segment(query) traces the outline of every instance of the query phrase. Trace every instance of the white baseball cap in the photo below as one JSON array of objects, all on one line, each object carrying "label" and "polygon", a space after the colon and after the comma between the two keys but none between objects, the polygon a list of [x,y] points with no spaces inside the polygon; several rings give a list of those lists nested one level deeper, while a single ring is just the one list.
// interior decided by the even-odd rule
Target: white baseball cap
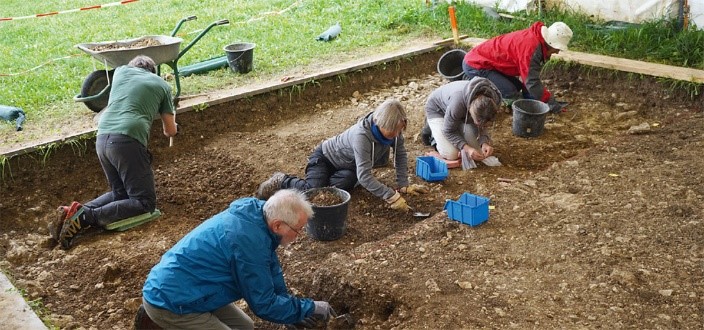
[{"label": "white baseball cap", "polygon": [[567,46],[573,35],[572,30],[563,22],[556,22],[548,27],[543,26],[541,29],[541,34],[546,43],[553,48],[561,50],[566,50],[569,48]]}]

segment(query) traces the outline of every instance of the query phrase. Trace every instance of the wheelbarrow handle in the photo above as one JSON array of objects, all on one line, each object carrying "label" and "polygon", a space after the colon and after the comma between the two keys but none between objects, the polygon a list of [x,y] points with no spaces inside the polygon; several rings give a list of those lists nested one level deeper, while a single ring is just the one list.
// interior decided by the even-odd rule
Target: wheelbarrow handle
[{"label": "wheelbarrow handle", "polygon": [[225,22],[229,23],[229,20],[225,19],[222,19],[211,23],[204,29],[188,44],[180,51],[177,59],[181,57],[211,29],[215,26],[219,25],[226,24]]},{"label": "wheelbarrow handle", "polygon": [[220,20],[216,22],[215,21],[215,25],[226,25],[230,23],[228,19],[224,19]]},{"label": "wheelbarrow handle", "polygon": [[189,21],[196,20],[197,18],[197,16],[193,15],[182,19],[178,22],[176,26],[172,31],[170,35],[170,36],[174,37],[179,30],[184,22]]}]

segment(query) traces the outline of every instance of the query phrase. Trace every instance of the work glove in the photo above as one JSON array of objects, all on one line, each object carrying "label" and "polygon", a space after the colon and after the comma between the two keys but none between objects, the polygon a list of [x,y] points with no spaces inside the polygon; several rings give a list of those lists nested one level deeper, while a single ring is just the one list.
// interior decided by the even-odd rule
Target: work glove
[{"label": "work glove", "polygon": [[297,327],[310,328],[322,327],[329,321],[331,317],[335,317],[338,315],[336,313],[329,303],[324,301],[314,301],[315,308],[312,314],[301,321],[295,324]]},{"label": "work glove", "polygon": [[389,208],[406,212],[408,212],[410,209],[405,199],[401,196],[399,192],[396,192],[393,196],[385,200],[389,204]]},{"label": "work glove", "polygon": [[554,99],[552,99],[548,102],[549,110],[552,113],[556,113],[565,112],[567,111],[566,107],[568,104],[568,102],[561,102]]},{"label": "work glove", "polygon": [[418,184],[412,184],[409,186],[400,188],[399,191],[402,193],[404,193],[415,196],[420,194],[424,194],[429,192],[428,188],[426,186]]}]

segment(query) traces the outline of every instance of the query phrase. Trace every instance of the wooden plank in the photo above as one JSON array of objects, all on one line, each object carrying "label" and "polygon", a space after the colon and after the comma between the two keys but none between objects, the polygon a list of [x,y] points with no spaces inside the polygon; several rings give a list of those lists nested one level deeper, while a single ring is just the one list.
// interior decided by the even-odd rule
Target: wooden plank
[{"label": "wooden plank", "polygon": [[[553,55],[553,58],[570,62],[575,62],[584,65],[592,66],[621,71],[630,72],[653,76],[698,83],[704,83],[704,70],[667,65],[627,59],[608,56],[571,51],[561,51],[559,54]],[[469,47],[473,47],[486,40],[479,38],[467,38],[460,42],[465,44]]]},{"label": "wooden plank", "polygon": [[621,71],[630,72],[653,76],[698,83],[704,83],[704,70],[673,66],[662,64],[646,62],[608,56],[568,51],[562,51],[553,57],[567,61],[576,62],[580,64],[604,68]]},{"label": "wooden plank", "polygon": [[0,320],[2,324],[2,329],[44,330],[47,330],[47,328],[26,302],[22,296],[20,291],[12,284],[4,273],[0,272]]}]

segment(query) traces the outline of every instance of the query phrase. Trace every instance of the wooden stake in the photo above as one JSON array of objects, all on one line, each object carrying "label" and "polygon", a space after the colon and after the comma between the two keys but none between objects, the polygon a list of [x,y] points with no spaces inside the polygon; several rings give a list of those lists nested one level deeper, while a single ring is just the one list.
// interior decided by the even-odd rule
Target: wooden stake
[{"label": "wooden stake", "polygon": [[688,0],[683,0],[683,26],[682,30],[685,31],[688,29],[689,21],[690,8],[689,7]]},{"label": "wooden stake", "polygon": [[[174,137],[172,136],[170,137],[169,138],[169,147],[173,147]],[[174,121],[177,119],[175,119],[176,117],[176,110],[174,113]],[[178,133],[178,129],[177,127],[177,131]]]},{"label": "wooden stake", "polygon": [[457,26],[455,11],[455,7],[453,6],[449,6],[448,8],[451,25],[455,45],[459,45],[459,36]]}]

